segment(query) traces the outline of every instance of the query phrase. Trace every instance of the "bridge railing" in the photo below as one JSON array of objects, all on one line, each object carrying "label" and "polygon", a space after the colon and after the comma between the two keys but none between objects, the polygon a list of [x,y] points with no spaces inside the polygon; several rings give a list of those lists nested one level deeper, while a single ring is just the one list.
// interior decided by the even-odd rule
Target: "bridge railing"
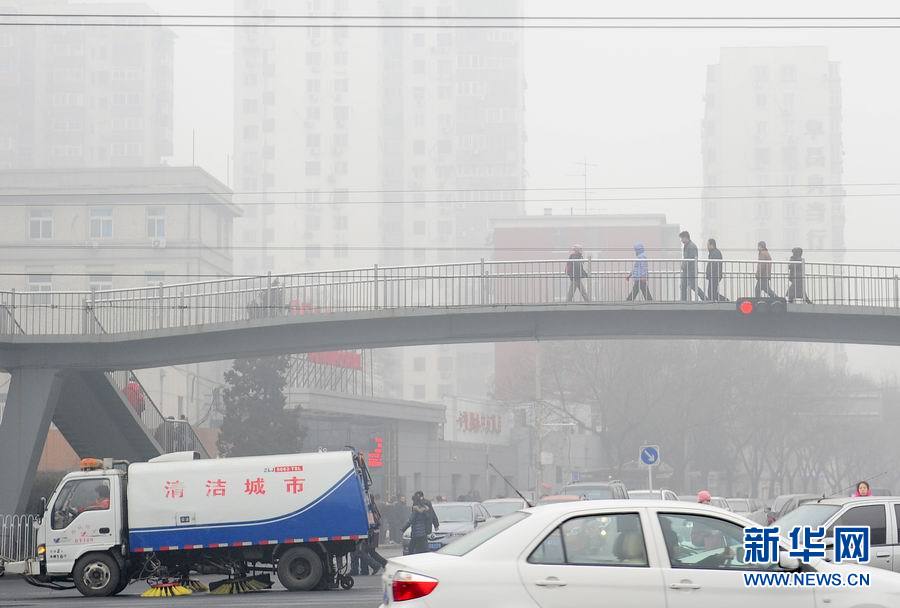
[{"label": "bridge railing", "polygon": [[[634,259],[580,260],[586,275],[573,285],[570,260],[557,260],[495,261],[356,269],[236,278],[201,282],[88,292],[0,292],[0,333],[42,335],[141,332],[241,322],[286,315],[323,314],[397,308],[566,304],[571,295],[581,301],[581,286],[592,303],[624,303],[633,290]],[[719,293],[729,299],[756,294],[761,268],[769,280],[760,284],[780,296],[793,295],[795,300],[804,301],[803,294],[814,304],[899,308],[900,304],[900,267],[773,261],[761,266],[759,261],[722,260]],[[681,259],[647,259],[646,285],[654,302],[671,303],[700,300],[699,292],[709,291],[706,270],[716,268],[704,259],[686,266]],[[700,288],[682,295],[682,283]]]},{"label": "bridge railing", "polygon": [[143,386],[131,371],[121,370],[106,373],[107,378],[121,392],[148,434],[153,437],[165,453],[184,451],[198,451],[205,459],[210,456],[191,425],[185,420],[177,420],[173,418],[165,418]]}]

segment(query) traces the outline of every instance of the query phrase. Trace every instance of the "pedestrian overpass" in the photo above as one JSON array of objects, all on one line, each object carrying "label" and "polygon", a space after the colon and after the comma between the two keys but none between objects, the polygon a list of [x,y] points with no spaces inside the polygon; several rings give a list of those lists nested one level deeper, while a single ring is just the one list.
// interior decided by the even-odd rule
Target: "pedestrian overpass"
[{"label": "pedestrian overpass", "polygon": [[[583,260],[589,302],[567,302],[570,283],[565,260],[462,263],[344,270],[235,278],[174,285],[87,292],[0,292],[0,368],[12,373],[10,395],[0,427],[0,483],[19,494],[27,490],[51,418],[87,412],[89,399],[73,400],[65,382],[97,386],[99,377],[121,370],[257,356],[344,349],[455,343],[616,338],[771,340],[900,345],[900,267],[771,262],[771,288],[785,295],[792,277],[814,304],[788,304],[786,313],[742,316],[731,302],[681,302],[681,260],[649,260],[648,286],[654,301],[626,302],[632,260]],[[754,294],[759,268],[757,262],[723,260],[720,292],[731,299]],[[119,422],[129,402],[113,399],[106,415]],[[0,500],[0,512],[11,511],[9,501]],[[703,261],[697,278],[703,287]],[[23,446],[34,446],[25,456]]]}]

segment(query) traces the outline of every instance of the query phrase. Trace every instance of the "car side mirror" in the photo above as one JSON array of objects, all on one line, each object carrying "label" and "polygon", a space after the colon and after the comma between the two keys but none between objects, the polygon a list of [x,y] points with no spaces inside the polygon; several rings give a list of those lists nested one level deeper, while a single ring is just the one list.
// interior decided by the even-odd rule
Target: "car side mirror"
[{"label": "car side mirror", "polygon": [[47,506],[47,498],[45,497],[41,497],[40,501],[41,505],[41,513],[42,517],[46,512]]},{"label": "car side mirror", "polygon": [[483,523],[487,520],[486,519],[483,515],[479,514],[480,515],[476,515],[475,520],[476,524],[479,523]]},{"label": "car side mirror", "polygon": [[780,568],[786,571],[793,572],[799,571],[801,567],[800,559],[789,555],[786,551],[780,551],[779,554],[778,564]]}]

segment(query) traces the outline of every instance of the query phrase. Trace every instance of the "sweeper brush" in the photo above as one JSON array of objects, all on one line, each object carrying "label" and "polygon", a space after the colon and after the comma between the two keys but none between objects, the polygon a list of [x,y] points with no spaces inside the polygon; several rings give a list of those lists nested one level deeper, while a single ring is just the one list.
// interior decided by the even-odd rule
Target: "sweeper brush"
[{"label": "sweeper brush", "polygon": [[188,595],[192,594],[192,590],[178,582],[172,582],[168,581],[151,584],[149,589],[142,593],[140,597],[157,598],[164,598]]},{"label": "sweeper brush", "polygon": [[233,594],[246,593],[263,590],[271,588],[273,584],[269,575],[257,575],[255,576],[238,578],[236,579],[226,579],[210,583],[209,588],[210,594]]},{"label": "sweeper brush", "polygon": [[205,592],[210,591],[206,584],[198,580],[192,579],[186,579],[182,581],[182,585],[194,592]]}]

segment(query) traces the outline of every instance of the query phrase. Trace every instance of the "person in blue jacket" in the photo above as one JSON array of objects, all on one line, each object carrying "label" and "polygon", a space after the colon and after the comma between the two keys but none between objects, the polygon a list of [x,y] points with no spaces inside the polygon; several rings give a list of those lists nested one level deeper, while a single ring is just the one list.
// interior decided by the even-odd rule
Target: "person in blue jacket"
[{"label": "person in blue jacket", "polygon": [[641,243],[635,243],[634,248],[636,258],[634,262],[632,272],[625,278],[633,281],[633,288],[626,301],[634,301],[640,291],[646,301],[653,301],[648,285],[649,275],[648,263],[646,257],[644,245]]}]

